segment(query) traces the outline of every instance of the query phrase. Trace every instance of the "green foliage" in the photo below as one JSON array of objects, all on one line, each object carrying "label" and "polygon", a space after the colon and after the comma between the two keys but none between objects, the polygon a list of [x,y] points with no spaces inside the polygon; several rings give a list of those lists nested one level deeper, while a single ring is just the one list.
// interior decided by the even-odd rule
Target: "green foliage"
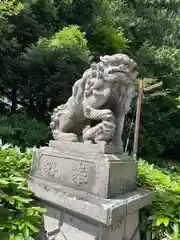
[{"label": "green foliage", "polygon": [[88,66],[90,57],[90,53],[87,47],[87,42],[77,26],[71,26],[58,32],[50,38],[41,38],[36,45],[31,46],[21,58],[21,79],[19,83],[20,94],[19,99],[28,110],[33,115],[42,120],[48,119],[49,114],[55,106],[61,103],[64,103],[71,94],[71,90],[73,83],[81,77],[84,71]]},{"label": "green foliage", "polygon": [[56,32],[50,39],[45,40],[46,43],[47,41],[47,45],[50,49],[51,47],[60,48],[68,46],[76,46],[81,52],[81,50],[85,52],[85,54],[87,54],[86,58],[88,59],[89,52],[87,46],[87,41],[84,37],[84,34],[81,33],[80,28],[81,27],[75,26],[68,26],[70,27],[65,27],[60,31]]},{"label": "green foliage", "polygon": [[179,151],[179,146],[180,148],[178,137],[180,133],[179,129],[180,129],[179,121],[180,117],[180,113],[178,109],[178,103],[175,99],[178,95],[180,84],[180,65],[179,61],[180,57],[180,50],[172,47],[163,46],[159,48],[149,48],[149,50],[154,57],[156,64],[155,71],[159,79],[159,80],[163,81],[163,88],[159,89],[154,93],[145,94],[143,104],[143,109],[141,125],[141,141],[143,149],[141,149],[143,154],[149,155],[150,153],[157,156],[163,156],[169,158],[173,158],[178,159]]},{"label": "green foliage", "polygon": [[101,18],[95,20],[94,25],[95,25],[90,32],[91,33],[87,32],[89,41],[90,48],[94,57],[97,57],[99,60],[99,55],[112,54],[119,52],[123,52],[124,50],[128,48],[128,44],[129,42],[125,38],[123,34],[123,32],[121,28],[117,29],[101,23],[103,23],[103,21]]},{"label": "green foliage", "polygon": [[[145,86],[150,85],[159,81],[163,81],[163,87],[154,91],[145,94],[143,101],[140,130],[140,143],[139,154],[142,156],[158,156],[178,159],[180,146],[178,138],[180,125],[179,124],[180,114],[175,98],[179,96],[180,76],[180,66],[179,62],[180,56],[179,46],[180,30],[180,24],[179,19],[180,15],[179,6],[179,1],[155,1],[142,1],[136,0],[132,1],[122,0],[124,1],[112,0],[107,0],[110,6],[109,10],[111,14],[112,26],[123,28],[124,35],[129,41],[129,47],[126,52],[138,62],[138,70],[140,74],[139,78],[145,78]],[[134,113],[130,113],[129,117],[131,118]],[[151,83],[146,81],[147,79],[151,79]]]},{"label": "green foliage", "polygon": [[38,232],[37,226],[41,223],[41,214],[45,210],[36,206],[37,203],[33,199],[32,194],[27,185],[27,174],[30,170],[31,158],[31,150],[27,149],[23,154],[18,147],[13,148],[9,145],[0,145],[0,193],[1,197],[0,202],[0,232],[2,240],[13,240],[17,239],[26,240],[33,240],[34,233]]},{"label": "green foliage", "polygon": [[47,143],[51,136],[50,130],[48,128],[44,123],[40,122],[39,122],[35,119],[24,113],[19,113],[14,115],[8,116],[5,115],[0,117],[0,123],[1,121],[0,128],[0,135],[3,142],[10,142],[14,145],[17,145],[22,147],[31,146],[38,146],[43,145]]},{"label": "green foliage", "polygon": [[123,51],[127,48],[128,42],[123,35],[123,29],[119,28],[113,28],[111,20],[109,14],[108,5],[105,0],[80,0],[82,1],[76,0],[71,1],[68,5],[66,2],[60,2],[55,0],[55,5],[57,8],[57,14],[60,20],[60,26],[62,27],[66,25],[76,24],[80,26],[82,30],[86,33],[86,37],[88,41],[88,45],[94,57],[98,57],[102,54],[111,54],[117,52]]},{"label": "green foliage", "polygon": [[1,18],[5,16],[9,16],[18,14],[23,7],[23,5],[20,1],[14,0],[11,1],[7,0],[2,0],[0,1],[0,5],[1,15],[0,13]]},{"label": "green foliage", "polygon": [[[105,1],[96,0],[90,1],[84,0],[62,1],[40,0],[26,0],[22,2],[22,8],[18,8],[18,1],[6,1],[6,5],[11,4],[14,8],[14,12],[10,13],[5,9],[6,14],[2,21],[0,28],[0,46],[1,50],[0,57],[1,70],[0,83],[0,93],[12,101],[11,113],[15,113],[17,109],[17,105],[20,104],[26,108],[28,113],[42,120],[47,120],[49,114],[56,105],[66,101],[71,93],[71,88],[75,80],[81,77],[84,70],[88,67],[90,60],[89,56],[97,57],[101,54],[112,53],[126,49],[128,43],[124,37],[122,28],[117,29],[111,26],[111,22],[108,15],[108,8]],[[42,95],[42,89],[46,89]],[[81,26],[78,29],[75,25]],[[3,8],[0,12],[3,13]]]},{"label": "green foliage", "polygon": [[[40,36],[44,37],[50,35],[54,32],[54,28],[53,23],[56,19],[53,12],[51,15],[51,12],[48,14],[46,1],[36,0],[38,1],[29,1],[29,4],[24,4],[22,9],[16,14],[8,14],[2,18],[0,18],[0,51],[0,61],[1,67],[0,86],[0,90],[1,94],[5,96],[12,101],[12,106],[11,111],[13,114],[16,110],[18,102],[18,98],[17,96],[19,92],[19,82],[21,75],[19,67],[20,63],[20,57],[27,47],[38,40]],[[47,12],[46,17],[42,16],[43,20],[38,18],[39,15],[43,15],[41,14]],[[0,8],[0,17],[3,13],[3,10]],[[49,4],[52,1],[48,1]],[[45,17],[46,21],[43,21]],[[51,24],[52,27],[48,26]],[[42,3],[42,5],[39,4]],[[54,11],[54,9],[51,10]]]},{"label": "green foliage", "polygon": [[149,206],[141,211],[141,240],[147,240],[152,239],[159,240],[169,236],[169,239],[176,240],[180,239],[180,220],[179,216],[180,210],[180,166],[173,163],[166,164],[166,168],[162,169],[159,168],[154,165],[150,165],[143,160],[139,160],[138,165],[138,169],[139,183],[141,187],[147,188],[153,191],[153,201],[151,206]]}]

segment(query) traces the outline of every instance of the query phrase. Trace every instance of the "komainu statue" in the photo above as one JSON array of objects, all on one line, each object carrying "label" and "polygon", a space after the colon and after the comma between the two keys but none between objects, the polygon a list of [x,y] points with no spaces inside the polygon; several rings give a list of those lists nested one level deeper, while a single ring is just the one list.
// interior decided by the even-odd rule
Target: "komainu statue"
[{"label": "komainu statue", "polygon": [[93,143],[106,142],[122,148],[122,143],[121,139],[124,125],[124,120],[125,116],[129,110],[131,102],[135,92],[135,88],[137,73],[135,70],[136,63],[125,54],[114,54],[116,55],[100,57],[100,62],[92,64],[90,68],[86,70],[81,79],[75,82],[72,91],[72,95],[64,105],[61,105],[54,109],[50,126],[52,130],[53,136],[56,140],[77,141]]}]

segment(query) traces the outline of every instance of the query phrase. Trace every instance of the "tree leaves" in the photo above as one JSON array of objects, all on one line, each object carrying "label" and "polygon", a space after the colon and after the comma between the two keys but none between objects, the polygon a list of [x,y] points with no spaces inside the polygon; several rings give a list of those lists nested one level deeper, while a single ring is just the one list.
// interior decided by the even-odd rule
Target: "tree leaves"
[{"label": "tree leaves", "polygon": [[[115,0],[109,0],[111,17],[114,16],[113,21],[113,26],[122,27],[125,37],[130,41],[128,51],[127,49],[128,54],[138,62],[138,70],[141,78],[145,79],[148,85],[152,84],[150,80],[160,82],[158,81],[163,81],[163,87],[153,94],[145,93],[142,104],[141,123],[140,128],[139,155],[146,156],[158,156],[179,159],[179,150],[180,148],[179,141],[176,136],[179,131],[180,114],[175,98],[179,96],[180,78],[180,53],[179,49],[180,29],[180,25],[177,20],[180,16],[178,0],[171,1],[161,0],[144,1],[140,0],[129,1],[125,0],[121,1]],[[128,117],[132,117],[132,112],[130,112]],[[132,144],[129,148],[130,152],[132,149]]]},{"label": "tree leaves", "polygon": [[2,144],[0,151],[0,193],[1,197],[0,202],[0,233],[6,235],[10,239],[32,240],[32,237],[35,232],[38,232],[37,226],[41,221],[41,215],[45,210],[39,207],[35,207],[35,203],[33,199],[31,190],[27,186],[27,174],[26,174],[29,169],[31,162],[31,152],[28,148],[23,154],[18,147],[13,148],[10,146],[3,147]]},{"label": "tree leaves", "polygon": [[28,49],[28,50],[21,58],[21,71],[24,77],[19,83],[20,93],[20,98],[27,103],[28,108],[31,109],[31,115],[34,111],[34,116],[42,120],[48,119],[49,115],[48,113],[52,111],[54,107],[63,102],[70,96],[73,83],[80,78],[87,67],[90,59],[90,53],[87,46],[87,42],[82,33],[77,26],[69,26],[71,27],[66,27],[59,31],[50,38],[43,38],[35,45]]},{"label": "tree leaves", "polygon": [[169,218],[157,218],[156,221],[156,226],[161,226],[159,225],[163,224],[167,227],[169,224]]},{"label": "tree leaves", "polygon": [[[180,211],[179,207],[180,199],[180,175],[177,173],[180,169],[180,165],[172,164],[167,164],[165,168],[161,169],[155,165],[151,165],[143,160],[139,160],[138,165],[138,170],[139,182],[140,186],[147,188],[153,191],[154,193],[153,201],[151,206],[149,206],[141,211],[141,228],[143,237],[140,239],[144,240],[148,240],[150,235],[152,236],[152,239],[158,240],[168,236],[170,236],[170,239],[177,240],[179,239],[179,230],[180,226],[179,215]],[[176,172],[172,172],[172,166],[176,167]],[[147,232],[148,236],[144,233]]]},{"label": "tree leaves", "polygon": [[5,15],[7,16],[14,15],[18,14],[23,7],[23,5],[20,1],[14,0],[11,1],[7,0],[0,0],[0,5],[1,17]]}]

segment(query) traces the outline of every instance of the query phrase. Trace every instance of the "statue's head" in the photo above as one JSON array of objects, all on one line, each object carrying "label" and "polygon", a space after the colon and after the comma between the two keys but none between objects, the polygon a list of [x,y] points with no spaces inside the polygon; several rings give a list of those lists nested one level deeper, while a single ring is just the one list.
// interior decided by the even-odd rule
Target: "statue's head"
[{"label": "statue's head", "polygon": [[120,101],[122,87],[129,85],[133,85],[134,86],[137,74],[134,70],[136,66],[135,62],[126,55],[124,54],[117,54],[110,56],[105,56],[100,58],[100,62],[96,64],[92,64],[90,69],[85,72],[83,76],[84,82],[83,103],[97,109],[101,107],[107,103],[109,99],[113,99],[117,102]]}]

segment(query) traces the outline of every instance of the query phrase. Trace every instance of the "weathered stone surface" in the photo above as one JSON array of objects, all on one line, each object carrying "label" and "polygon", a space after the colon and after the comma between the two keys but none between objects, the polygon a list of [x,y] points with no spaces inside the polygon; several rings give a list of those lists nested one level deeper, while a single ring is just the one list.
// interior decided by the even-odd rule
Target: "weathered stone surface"
[{"label": "weathered stone surface", "polygon": [[121,219],[114,224],[107,228],[107,239],[110,240],[140,240],[139,235],[139,211],[137,211],[132,214],[125,217]]},{"label": "weathered stone surface", "polygon": [[116,224],[112,225],[111,226],[107,228],[107,238],[105,238],[105,235],[103,239],[112,240],[123,240],[123,239],[125,235],[125,229],[126,227],[125,222],[125,218],[123,218],[119,220]]},{"label": "weathered stone surface", "polygon": [[142,207],[146,204],[150,203],[151,199],[151,192],[143,189],[139,189],[135,191],[113,199],[106,199],[78,190],[67,187],[62,186],[58,184],[53,184],[44,180],[38,179],[33,179],[33,178],[29,181],[29,185],[33,190],[36,196],[41,199],[45,201],[67,210],[72,211],[77,214],[101,223],[105,225],[111,225],[115,223],[124,216],[128,215],[129,210],[130,208],[132,213],[131,205],[135,205],[134,209],[137,211]]},{"label": "weathered stone surface", "polygon": [[[85,218],[81,215],[75,215],[72,211],[68,211],[68,209],[65,211],[60,211],[63,213],[60,215],[54,215],[54,219],[49,219],[47,223],[51,226],[45,225],[46,234],[49,240],[82,240],[86,239],[91,240],[140,240],[139,235],[139,211],[135,212],[130,215],[120,216],[117,221],[110,225],[105,225],[99,222],[95,222],[89,218]],[[57,207],[48,208],[45,216],[44,217],[46,221],[46,214],[52,216],[55,211],[57,211]],[[56,225],[54,221],[58,222],[60,226],[53,231],[51,231],[52,227],[50,227],[54,224]]]},{"label": "weathered stone surface", "polygon": [[82,78],[75,82],[72,91],[72,95],[68,100],[66,104],[58,106],[54,111],[51,120],[52,120],[50,126],[52,130],[54,139],[64,140],[68,142],[76,142],[80,141],[92,143],[107,142],[111,142],[121,148],[123,147],[121,138],[124,125],[124,118],[130,108],[131,101],[134,94],[137,74],[135,70],[136,63],[125,54],[114,54],[116,55],[101,57],[100,60],[97,64],[93,63],[89,69],[83,74]]},{"label": "weathered stone surface", "polygon": [[48,233],[48,237],[54,236],[55,235],[59,233],[60,221],[62,215],[62,211],[58,209],[56,209],[50,206],[50,205],[46,205],[44,206],[46,209],[47,213],[44,214],[44,227],[47,233]]},{"label": "weathered stone surface", "polygon": [[139,210],[151,202],[151,191],[136,188],[136,175],[137,169],[136,162],[126,155],[119,154],[117,148],[110,148],[102,143],[95,148],[94,145],[83,143],[74,143],[70,142],[66,145],[63,141],[60,145],[55,142],[51,142],[49,147],[44,147],[37,150],[34,153],[32,169],[29,185],[37,197],[42,200],[47,211],[44,217],[44,225],[45,231],[41,233],[37,240],[126,240],[140,240],[139,233]]},{"label": "weathered stone surface", "polygon": [[69,142],[61,140],[51,140],[49,144],[50,147],[59,151],[68,152],[72,153],[73,152],[77,154],[79,153],[90,154],[121,154],[123,159],[126,159],[131,158],[127,155],[123,156],[122,153],[122,149],[114,146],[115,145],[109,145],[105,142],[101,142],[97,144],[93,144],[77,142]]},{"label": "weathered stone surface", "polygon": [[37,197],[42,200],[47,211],[44,215],[44,225],[45,231],[38,240],[43,240],[47,238],[47,240],[102,240],[140,240],[139,235],[139,209],[151,202],[151,192],[144,189],[139,189],[133,192],[122,195],[113,199],[104,199],[88,193],[55,184],[53,186],[51,183],[38,179],[31,179],[29,185],[33,190]]},{"label": "weathered stone surface", "polygon": [[75,235],[78,240],[96,240],[96,238],[98,235],[98,230],[99,230],[98,226],[94,225],[93,224],[83,220],[76,217],[72,216],[72,214],[65,213],[64,216],[63,222],[61,227],[61,231],[67,239],[74,239],[74,237]]},{"label": "weathered stone surface", "polygon": [[63,184],[63,185],[82,190],[106,198],[111,197],[131,191],[136,188],[136,170],[137,166],[135,161],[134,161],[126,155],[114,154],[107,154],[106,152],[115,151],[116,149],[107,146],[101,145],[97,148],[93,148],[92,145],[88,148],[89,144],[81,143],[70,143],[66,145],[63,141],[61,147],[44,147],[35,151],[34,156],[31,174],[32,176],[42,178],[52,182]]}]

